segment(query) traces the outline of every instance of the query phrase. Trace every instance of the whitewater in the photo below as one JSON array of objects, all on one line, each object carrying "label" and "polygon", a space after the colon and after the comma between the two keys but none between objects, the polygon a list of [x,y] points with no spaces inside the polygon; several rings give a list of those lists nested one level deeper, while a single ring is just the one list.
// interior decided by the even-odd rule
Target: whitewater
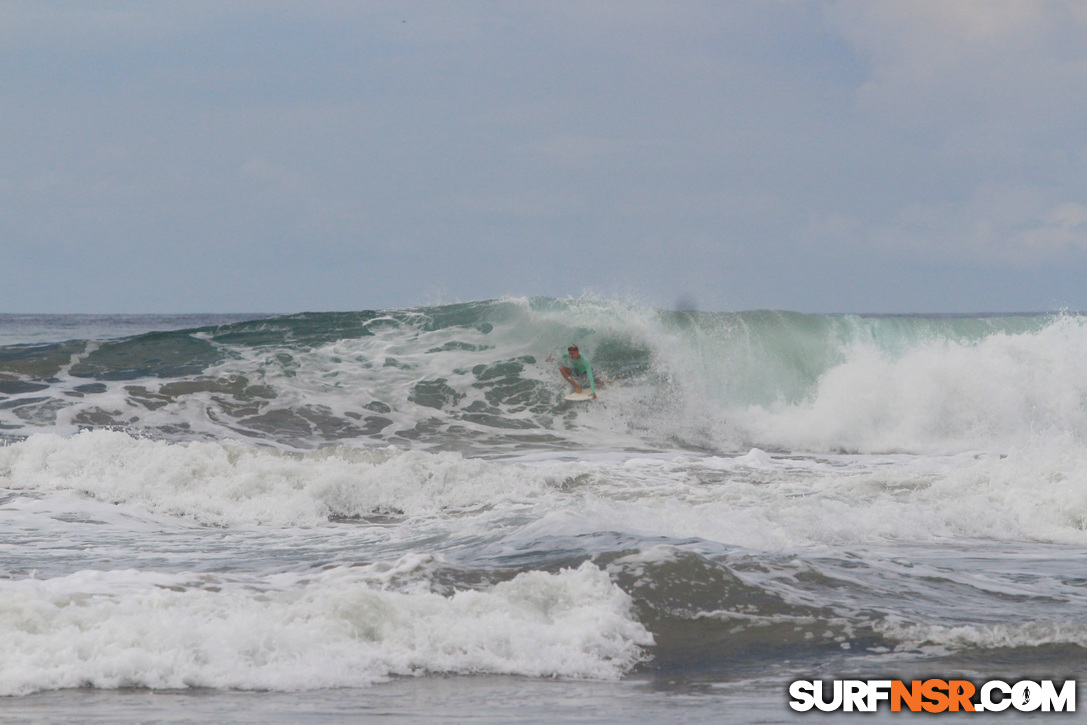
[{"label": "whitewater", "polygon": [[[334,722],[370,715],[401,721],[564,722],[792,722],[804,718],[786,705],[789,682],[823,678],[1083,679],[1087,643],[1087,319],[1077,314],[821,315],[776,311],[676,312],[608,299],[509,298],[420,308],[288,315],[166,316],[0,315],[0,715],[4,722],[139,721]],[[570,343],[577,343],[605,384],[594,402],[574,404],[553,360]]]}]

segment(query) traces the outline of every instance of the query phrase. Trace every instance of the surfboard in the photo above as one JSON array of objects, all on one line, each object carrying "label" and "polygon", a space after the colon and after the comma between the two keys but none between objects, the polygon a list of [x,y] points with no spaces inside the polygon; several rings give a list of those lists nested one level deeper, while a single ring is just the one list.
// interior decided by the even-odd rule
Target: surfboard
[{"label": "surfboard", "polygon": [[579,393],[571,393],[564,396],[564,399],[570,401],[580,401],[591,400],[593,399],[591,394],[586,392]]}]

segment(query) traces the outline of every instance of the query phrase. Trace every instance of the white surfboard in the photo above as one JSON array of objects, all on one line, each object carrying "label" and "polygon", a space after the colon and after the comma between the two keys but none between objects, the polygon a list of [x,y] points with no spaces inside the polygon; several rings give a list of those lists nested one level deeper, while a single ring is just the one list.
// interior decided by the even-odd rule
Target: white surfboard
[{"label": "white surfboard", "polygon": [[587,392],[575,393],[571,393],[564,396],[564,399],[570,401],[579,401],[592,400],[593,398],[591,394]]}]

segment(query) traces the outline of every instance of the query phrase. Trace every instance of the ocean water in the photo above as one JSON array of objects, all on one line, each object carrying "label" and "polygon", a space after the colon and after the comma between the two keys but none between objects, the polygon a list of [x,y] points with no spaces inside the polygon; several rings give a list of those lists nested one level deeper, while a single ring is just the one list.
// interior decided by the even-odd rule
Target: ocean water
[{"label": "ocean water", "polygon": [[[788,684],[802,678],[1084,679],[1087,664],[1087,319],[1073,314],[884,316],[669,312],[614,300],[496,299],[428,308],[274,316],[0,316],[0,722],[335,722],[368,716],[396,722],[797,722],[814,716],[789,710]],[[552,356],[576,341],[606,382],[597,401],[571,404]],[[910,719],[887,711],[867,719]]]}]

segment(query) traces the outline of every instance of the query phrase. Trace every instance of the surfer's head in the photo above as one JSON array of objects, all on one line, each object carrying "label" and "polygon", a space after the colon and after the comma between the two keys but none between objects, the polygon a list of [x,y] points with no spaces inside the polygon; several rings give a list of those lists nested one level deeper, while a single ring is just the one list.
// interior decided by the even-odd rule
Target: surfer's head
[{"label": "surfer's head", "polygon": [[579,357],[579,350],[577,344],[571,344],[568,348],[568,352],[570,356],[575,358]]}]

